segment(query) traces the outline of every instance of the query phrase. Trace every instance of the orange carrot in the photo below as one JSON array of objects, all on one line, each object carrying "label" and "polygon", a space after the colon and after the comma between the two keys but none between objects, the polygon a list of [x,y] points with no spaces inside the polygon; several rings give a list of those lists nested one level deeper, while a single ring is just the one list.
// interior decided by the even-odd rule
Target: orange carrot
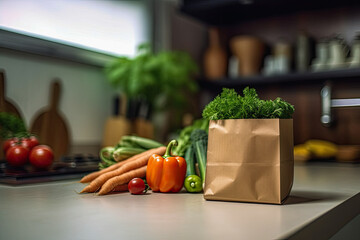
[{"label": "orange carrot", "polygon": [[136,155],[134,156],[138,156],[137,159],[127,163],[120,167],[112,171],[102,174],[95,179],[87,186],[79,193],[91,192],[95,192],[100,189],[101,186],[108,180],[113,177],[118,176],[132,170],[140,168],[147,165],[148,160],[152,154],[156,154],[163,155],[165,152],[166,148],[167,147],[163,146],[158,148],[152,149],[146,151],[147,154],[142,154]]},{"label": "orange carrot", "polygon": [[127,172],[141,167],[147,165],[147,164],[149,157],[145,156],[142,157],[135,161],[130,162],[117,169],[113,171],[108,172],[101,175],[93,181],[81,191],[81,193],[86,192],[95,192],[108,180],[113,177],[118,176]]},{"label": "orange carrot", "polygon": [[120,185],[127,183],[133,179],[134,178],[142,178],[146,176],[146,172],[147,166],[143,166],[143,167],[138,168],[127,172],[121,175],[113,177],[106,181],[101,188],[101,189],[98,194],[99,195],[104,195],[112,191],[117,187]]},{"label": "orange carrot", "polygon": [[136,155],[135,155],[127,159],[112,165],[106,168],[89,174],[83,177],[80,181],[80,183],[87,183],[92,181],[98,177],[103,174],[114,170],[122,166],[127,163],[137,159],[143,155],[148,155],[147,151],[144,152]]},{"label": "orange carrot", "polygon": [[[83,177],[80,181],[80,183],[86,183],[90,182],[102,174],[116,169],[123,165],[126,160],[121,162],[120,162],[103,169],[95,172],[93,172]],[[129,160],[128,158],[127,160]]]}]

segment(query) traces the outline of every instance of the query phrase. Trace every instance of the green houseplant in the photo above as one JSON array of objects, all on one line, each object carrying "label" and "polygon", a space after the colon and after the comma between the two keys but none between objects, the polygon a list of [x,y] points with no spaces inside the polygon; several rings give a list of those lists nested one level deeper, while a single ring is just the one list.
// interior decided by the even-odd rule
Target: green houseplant
[{"label": "green houseplant", "polygon": [[152,52],[149,44],[143,44],[138,47],[138,51],[136,56],[132,58],[128,57],[120,57],[106,67],[105,72],[110,83],[129,98],[141,98],[145,100],[156,110],[175,108],[183,107],[187,102],[186,92],[193,92],[197,90],[197,86],[191,75],[197,72],[197,65],[187,53],[178,51],[161,51],[156,54]]}]

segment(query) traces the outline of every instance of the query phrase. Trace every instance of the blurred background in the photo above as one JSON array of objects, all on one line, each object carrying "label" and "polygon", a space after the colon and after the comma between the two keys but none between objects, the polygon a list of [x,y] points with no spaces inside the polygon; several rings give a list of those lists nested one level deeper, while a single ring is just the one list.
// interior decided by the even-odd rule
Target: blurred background
[{"label": "blurred background", "polygon": [[[136,134],[166,142],[182,128],[201,116],[202,109],[225,87],[234,88],[240,93],[245,86],[254,87],[261,98],[270,99],[281,97],[295,106],[294,125],[294,135],[295,145],[311,139],[320,139],[343,145],[360,145],[360,100],[360,7],[357,1],[348,0],[342,1],[226,0],[136,0],[132,1],[98,0],[0,0],[0,68],[3,73],[4,85],[2,95],[16,106],[21,117],[30,128],[40,110],[49,105],[52,94],[51,86],[56,78],[61,87],[58,108],[62,115],[70,134],[70,152],[86,152],[97,153],[116,130],[123,129],[119,134]],[[162,72],[159,65],[169,70]],[[178,64],[174,59],[180,59]]]}]

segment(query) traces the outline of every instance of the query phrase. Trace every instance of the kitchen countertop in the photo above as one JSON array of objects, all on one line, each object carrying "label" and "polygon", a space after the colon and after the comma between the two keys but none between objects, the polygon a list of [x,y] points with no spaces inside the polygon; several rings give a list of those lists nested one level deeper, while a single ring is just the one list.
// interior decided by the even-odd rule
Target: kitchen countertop
[{"label": "kitchen countertop", "polygon": [[150,192],[145,195],[132,195],[128,193],[121,193],[102,196],[96,196],[92,194],[78,194],[83,185],[74,181],[65,181],[19,186],[0,185],[0,240],[25,239],[29,240],[36,239],[99,239],[103,240],[112,239],[268,239],[290,238],[297,239],[307,239],[311,236],[318,239],[330,237],[338,231],[347,223],[360,214],[360,164],[343,164],[329,163],[324,164],[296,165],[294,183],[290,196],[283,205],[213,201],[204,200],[203,195],[183,193],[172,194],[154,193]]}]

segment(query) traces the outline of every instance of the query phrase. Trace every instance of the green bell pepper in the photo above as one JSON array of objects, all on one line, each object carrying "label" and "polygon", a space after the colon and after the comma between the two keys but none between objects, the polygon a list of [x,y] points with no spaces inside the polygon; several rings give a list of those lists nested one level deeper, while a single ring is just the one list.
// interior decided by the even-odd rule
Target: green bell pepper
[{"label": "green bell pepper", "polygon": [[184,181],[184,186],[187,191],[188,192],[193,193],[197,193],[202,191],[203,189],[202,184],[202,180],[199,176],[195,175],[190,175],[186,177]]}]

